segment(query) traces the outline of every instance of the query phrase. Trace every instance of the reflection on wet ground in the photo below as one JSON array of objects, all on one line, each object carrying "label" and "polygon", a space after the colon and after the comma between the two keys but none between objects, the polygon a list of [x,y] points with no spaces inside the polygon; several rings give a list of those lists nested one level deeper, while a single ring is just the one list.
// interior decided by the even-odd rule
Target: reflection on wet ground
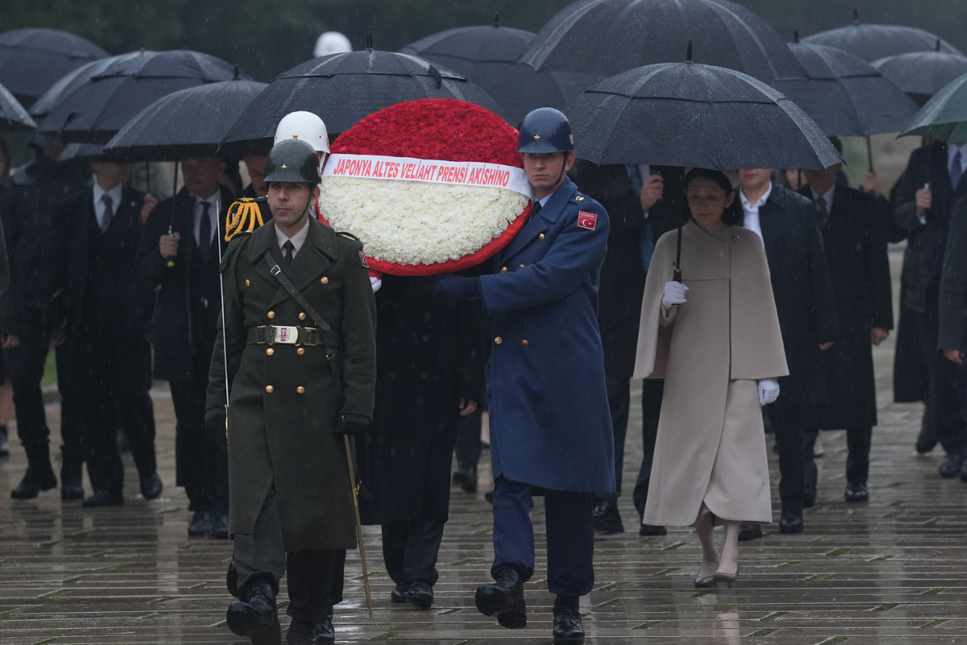
[{"label": "reflection on wet ground", "polygon": [[[622,645],[631,642],[813,645],[967,643],[967,484],[938,478],[941,450],[918,457],[913,448],[920,421],[921,406],[890,403],[893,339],[876,352],[881,422],[874,435],[869,503],[847,505],[843,500],[846,447],[843,432],[824,433],[826,456],[819,461],[821,484],[816,506],[805,513],[806,533],[782,537],[773,524],[763,539],[742,545],[741,578],[734,590],[696,590],[691,584],[701,557],[693,532],[673,529],[663,538],[638,538],[630,492],[640,456],[640,410],[633,411],[621,509],[628,533],[598,538],[596,557],[597,588],[581,602],[590,644]],[[230,542],[187,538],[187,499],[174,485],[174,418],[165,389],[157,389],[159,467],[166,487],[162,498],[148,503],[138,496],[133,464],[127,456],[126,504],[120,508],[83,510],[78,501],[62,503],[56,490],[30,502],[13,502],[8,496],[27,466],[18,444],[11,457],[0,462],[0,644],[9,645],[44,643],[236,643],[223,621],[229,599],[223,577],[230,555]],[[390,584],[379,558],[379,531],[366,531],[375,602],[374,619],[367,618],[357,553],[350,554],[347,601],[335,609],[339,642],[401,641],[450,645],[507,641],[549,642],[552,598],[544,588],[543,557],[528,588],[529,627],[509,632],[477,613],[472,603],[475,586],[489,579],[491,518],[482,492],[490,488],[489,467],[484,465],[480,493],[471,495],[454,488],[451,514],[441,555],[435,607],[427,611],[389,603]],[[533,517],[542,524],[542,505],[539,499]],[[48,408],[50,422],[56,427],[57,408]],[[770,453],[776,487],[775,457]],[[895,276],[899,255],[893,252]]]}]

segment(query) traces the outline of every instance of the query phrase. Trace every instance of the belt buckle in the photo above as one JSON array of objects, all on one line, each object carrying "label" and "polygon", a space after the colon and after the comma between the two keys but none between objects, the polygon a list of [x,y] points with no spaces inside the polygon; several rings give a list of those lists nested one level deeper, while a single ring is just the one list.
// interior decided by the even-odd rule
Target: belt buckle
[{"label": "belt buckle", "polygon": [[294,345],[298,344],[299,332],[299,328],[295,326],[274,326],[270,326],[271,331],[267,342],[270,344],[287,344]]},{"label": "belt buckle", "polygon": [[301,329],[304,333],[304,340],[300,338],[301,342],[300,344],[311,347],[317,346],[318,342],[318,333],[316,328],[305,327]]}]

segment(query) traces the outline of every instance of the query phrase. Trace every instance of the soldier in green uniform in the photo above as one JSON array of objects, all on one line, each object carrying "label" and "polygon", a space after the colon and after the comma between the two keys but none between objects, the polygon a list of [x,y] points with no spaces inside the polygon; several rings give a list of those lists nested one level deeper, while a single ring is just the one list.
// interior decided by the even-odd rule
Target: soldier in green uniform
[{"label": "soldier in green uniform", "polygon": [[273,562],[279,541],[285,546],[291,624],[286,639],[290,645],[334,643],[334,632],[327,614],[335,551],[356,546],[350,472],[342,437],[365,435],[373,412],[375,381],[375,305],[360,242],[339,235],[309,216],[309,204],[317,199],[319,177],[317,152],[306,142],[294,139],[278,142],[267,157],[265,178],[273,219],[250,234],[236,236],[221,262],[225,297],[224,338],[216,343],[210,380],[207,421],[212,428],[225,425],[226,380],[229,385],[228,429],[231,530],[240,599],[227,611],[229,628],[258,645],[282,642],[275,601],[280,563]]}]

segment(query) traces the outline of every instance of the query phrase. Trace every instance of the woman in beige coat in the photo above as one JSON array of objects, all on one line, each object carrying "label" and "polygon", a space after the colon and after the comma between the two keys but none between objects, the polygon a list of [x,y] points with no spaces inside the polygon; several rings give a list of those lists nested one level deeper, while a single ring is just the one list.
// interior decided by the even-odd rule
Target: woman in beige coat
[{"label": "woman in beige coat", "polygon": [[[780,392],[775,379],[788,374],[765,253],[755,232],[736,226],[741,216],[733,183],[725,173],[694,168],[686,174],[685,185],[691,219],[683,228],[664,234],[657,243],[644,290],[635,373],[635,378],[664,378],[664,395],[643,523],[655,525],[694,526],[703,548],[703,562],[695,584],[701,588],[722,581],[731,585],[738,576],[738,534],[740,522],[772,522],[768,467],[760,406],[774,401]],[[726,538],[720,559],[712,539],[712,528],[724,523]],[[680,281],[674,280],[680,240]]]}]

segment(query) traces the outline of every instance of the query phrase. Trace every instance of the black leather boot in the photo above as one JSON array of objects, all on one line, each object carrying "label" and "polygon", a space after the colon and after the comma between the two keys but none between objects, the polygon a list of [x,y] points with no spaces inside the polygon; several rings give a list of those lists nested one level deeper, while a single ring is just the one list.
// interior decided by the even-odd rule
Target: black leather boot
[{"label": "black leather boot", "polygon": [[322,623],[312,623],[293,618],[286,636],[286,642],[290,645],[331,645],[335,644],[334,629],[331,621],[331,617],[327,617]]},{"label": "black leather boot", "polygon": [[240,598],[231,604],[226,615],[227,623],[232,632],[238,635],[250,638],[254,645],[281,645],[281,627],[279,622],[276,604],[276,585],[260,578],[249,582],[240,592]]},{"label": "black leather boot", "polygon": [[518,572],[514,569],[507,567],[496,571],[494,584],[481,585],[476,591],[475,600],[476,606],[479,612],[488,616],[496,614],[500,625],[509,629],[518,629],[526,627],[526,606],[523,593],[523,583]]},{"label": "black leather boot", "polygon": [[12,499],[31,499],[37,497],[39,492],[48,490],[56,487],[58,483],[55,475],[48,461],[47,465],[29,466],[21,482],[10,494]]},{"label": "black leather boot", "polygon": [[579,598],[558,595],[555,601],[553,611],[554,616],[553,629],[553,645],[579,645],[584,643],[585,635],[579,610]]}]

